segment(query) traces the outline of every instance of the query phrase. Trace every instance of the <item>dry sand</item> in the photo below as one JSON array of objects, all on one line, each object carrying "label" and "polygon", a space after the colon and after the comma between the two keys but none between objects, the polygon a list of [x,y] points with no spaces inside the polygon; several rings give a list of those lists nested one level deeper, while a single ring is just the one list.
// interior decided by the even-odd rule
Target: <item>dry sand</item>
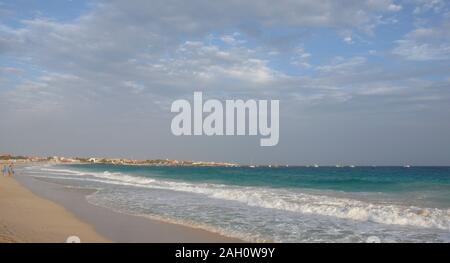
[{"label": "dry sand", "polygon": [[1,175],[0,178],[0,243],[5,242],[65,242],[67,238],[75,233],[85,242],[108,242],[108,240],[97,234],[91,226],[81,221],[63,207],[44,199],[38,197],[18,183],[14,178]]}]

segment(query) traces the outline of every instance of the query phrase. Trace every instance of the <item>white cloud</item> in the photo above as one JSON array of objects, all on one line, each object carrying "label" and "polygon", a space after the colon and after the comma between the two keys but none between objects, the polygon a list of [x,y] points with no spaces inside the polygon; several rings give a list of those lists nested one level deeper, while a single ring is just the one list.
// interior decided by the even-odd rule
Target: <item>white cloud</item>
[{"label": "white cloud", "polygon": [[204,80],[209,82],[229,80],[239,80],[241,85],[244,87],[250,83],[264,84],[275,80],[284,75],[272,69],[267,65],[267,61],[254,56],[254,50],[243,48],[222,49],[218,46],[212,45],[207,45],[201,42],[190,42],[188,41],[178,47],[176,54],[170,59],[166,61],[162,61],[164,68],[169,69],[174,75],[184,75],[189,74],[193,79]]},{"label": "white cloud", "polygon": [[400,40],[396,42],[398,45],[393,51],[394,54],[399,55],[409,60],[423,61],[434,60],[446,60],[450,59],[450,45],[444,44],[437,45],[426,43],[419,43],[415,41],[411,40]]},{"label": "white cloud", "polygon": [[421,14],[425,12],[431,11],[435,13],[439,13],[445,10],[447,3],[443,0],[415,0],[416,6],[414,9],[413,13],[416,14]]},{"label": "white cloud", "polygon": [[446,60],[450,59],[450,22],[446,20],[442,25],[435,27],[423,27],[415,29],[406,35],[403,39],[396,41],[397,46],[393,49],[392,53],[403,57],[409,60],[423,61],[434,60]]},{"label": "white cloud", "polygon": [[291,59],[291,64],[297,66],[301,68],[311,68],[312,66],[309,62],[310,57],[312,56],[310,53],[306,52],[304,48],[302,47],[297,47],[294,52],[294,54],[292,58]]},{"label": "white cloud", "polygon": [[342,40],[348,44],[353,44],[354,43],[352,37],[350,36],[348,36],[346,37]]},{"label": "white cloud", "polygon": [[239,33],[236,32],[232,35],[224,35],[219,38],[221,41],[229,45],[234,45],[232,46],[244,44],[247,41],[240,39],[238,39]]},{"label": "white cloud", "polygon": [[390,11],[397,12],[401,10],[402,10],[402,6],[401,5],[391,4],[388,6],[388,10]]},{"label": "white cloud", "polygon": [[324,65],[316,67],[317,70],[321,72],[338,74],[347,73],[356,69],[356,68],[361,66],[366,63],[366,59],[365,57],[357,56],[358,57],[353,57],[349,59],[345,59],[341,57],[336,57],[332,63],[327,65]]}]

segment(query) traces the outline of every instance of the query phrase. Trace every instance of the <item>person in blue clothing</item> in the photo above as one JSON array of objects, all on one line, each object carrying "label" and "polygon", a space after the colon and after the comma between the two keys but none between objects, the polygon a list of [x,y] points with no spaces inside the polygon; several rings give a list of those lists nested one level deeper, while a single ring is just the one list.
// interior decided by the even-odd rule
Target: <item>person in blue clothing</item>
[{"label": "person in blue clothing", "polygon": [[8,169],[7,165],[4,165],[2,170],[3,174],[3,176],[7,176],[8,174]]}]

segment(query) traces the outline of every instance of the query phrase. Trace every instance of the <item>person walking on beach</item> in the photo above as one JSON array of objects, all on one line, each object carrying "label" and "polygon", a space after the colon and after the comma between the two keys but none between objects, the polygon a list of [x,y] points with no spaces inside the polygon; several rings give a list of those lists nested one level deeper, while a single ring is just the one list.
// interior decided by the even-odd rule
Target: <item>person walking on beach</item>
[{"label": "person walking on beach", "polygon": [[8,169],[7,165],[4,165],[2,170],[3,174],[3,176],[7,176],[8,174]]},{"label": "person walking on beach", "polygon": [[9,165],[8,174],[10,176],[14,176],[15,174],[15,170],[14,172],[13,165],[11,164]]}]

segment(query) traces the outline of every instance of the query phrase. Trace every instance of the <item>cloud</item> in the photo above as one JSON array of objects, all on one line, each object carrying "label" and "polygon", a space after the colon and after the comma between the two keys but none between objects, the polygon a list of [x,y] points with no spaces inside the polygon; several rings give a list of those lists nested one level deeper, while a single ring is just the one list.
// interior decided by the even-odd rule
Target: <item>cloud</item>
[{"label": "cloud", "polygon": [[304,48],[302,47],[297,47],[291,59],[291,64],[301,68],[305,68],[308,69],[312,67],[312,66],[309,62],[310,57],[312,56],[311,53],[306,52]]},{"label": "cloud", "polygon": [[401,56],[409,60],[423,61],[434,60],[446,60],[450,59],[450,46],[446,44],[437,45],[426,43],[421,43],[411,40],[400,40],[396,42],[398,46],[393,50],[393,54]]},{"label": "cloud", "polygon": [[416,0],[414,1],[416,5],[416,6],[413,11],[413,14],[420,14],[431,11],[435,13],[439,13],[445,10],[447,3],[443,0]]},{"label": "cloud", "polygon": [[220,40],[226,44],[235,46],[236,45],[240,45],[245,43],[247,41],[240,39],[238,39],[240,35],[240,33],[236,32],[231,35],[222,35],[220,38]]},{"label": "cloud", "polygon": [[254,23],[266,26],[276,25],[309,26],[351,27],[362,26],[370,21],[372,15],[385,12],[400,11],[400,6],[389,0],[374,1],[370,0],[362,1],[325,1],[287,0],[274,3],[268,0],[252,0],[243,2],[235,0],[218,2],[214,1],[193,1],[187,6],[181,1],[137,1],[125,2],[115,1],[114,5],[125,13],[133,13],[137,18],[145,20],[145,18],[152,17],[156,20],[160,19],[165,22],[173,22],[173,27],[183,31],[198,31],[213,27],[217,28],[223,26],[242,23],[242,18]]},{"label": "cloud", "polygon": [[[92,52],[129,55],[131,50],[148,49],[155,51],[172,47],[178,44],[180,39],[203,37],[213,31],[223,31],[234,28],[243,31],[257,31],[263,28],[276,28],[281,26],[304,27],[352,28],[364,30],[372,28],[380,14],[392,12],[392,6],[397,6],[391,1],[346,1],[342,2],[334,1],[280,1],[275,4],[268,0],[258,1],[254,0],[250,1],[192,1],[188,6],[182,1],[135,1],[115,1],[101,2],[95,5],[91,11],[72,22],[61,23],[40,18],[32,20],[23,21],[25,27],[20,31],[12,31],[4,27],[0,29],[1,35],[12,37],[11,39],[1,39],[1,43],[10,47],[19,46],[17,41],[24,41],[34,47],[48,48],[46,45],[52,42],[58,52],[67,54],[67,50],[75,48],[74,53],[82,51],[91,55]],[[224,38],[231,41],[231,35]]]},{"label": "cloud", "polygon": [[393,4],[389,4],[388,9],[388,10],[393,12],[397,12],[401,10],[402,10],[402,6],[400,5]]},{"label": "cloud", "polygon": [[348,36],[343,39],[345,43],[346,42],[348,44],[353,44],[354,43],[352,37],[350,36]]},{"label": "cloud", "polygon": [[224,49],[214,45],[208,45],[202,42],[197,42],[187,41],[179,46],[174,55],[167,60],[165,59],[160,60],[161,69],[167,71],[163,74],[170,74],[174,76],[181,76],[201,82],[206,81],[209,86],[222,85],[218,82],[237,80],[243,88],[250,84],[255,83],[259,85],[268,83],[280,77],[284,77],[282,73],[272,69],[267,65],[267,61],[256,57],[254,50],[246,48],[238,48]]},{"label": "cloud", "polygon": [[[331,63],[315,66],[312,62],[315,56],[301,43],[309,33],[301,30],[287,30],[277,34],[278,29],[291,29],[325,28],[348,33],[343,40],[353,44],[358,31],[369,31],[380,24],[380,15],[387,15],[401,11],[401,6],[392,1],[283,1],[275,3],[268,1],[193,1],[188,5],[181,1],[118,1],[99,2],[92,5],[92,9],[74,20],[61,22],[50,18],[38,18],[21,21],[22,27],[0,26],[0,53],[26,60],[29,64],[41,70],[39,77],[31,77],[16,87],[14,91],[1,100],[10,100],[13,96],[18,106],[32,108],[34,104],[42,106],[53,99],[58,102],[51,107],[80,107],[103,98],[125,101],[150,97],[161,102],[200,89],[208,91],[211,95],[242,94],[285,96],[296,96],[302,99],[340,101],[346,100],[358,93],[353,84],[365,82],[364,78],[379,78],[379,72],[372,72],[365,56],[336,57]],[[317,74],[309,77],[298,76],[286,69],[288,65],[274,67],[273,61],[286,59],[286,63],[302,70],[309,70]],[[164,102],[158,105],[164,108]]]},{"label": "cloud", "polygon": [[392,53],[409,60],[419,61],[440,60],[446,60],[450,59],[450,21],[445,21],[442,25],[434,27],[421,27],[414,30],[405,35],[403,39],[398,40],[395,42],[397,46],[393,49]]},{"label": "cloud", "polygon": [[330,64],[316,67],[317,70],[321,72],[327,73],[340,74],[345,73],[349,73],[355,70],[355,68],[360,66],[367,62],[365,57],[357,56],[358,57],[353,57],[349,59],[346,59],[342,57],[338,57],[334,58],[334,61]]}]

